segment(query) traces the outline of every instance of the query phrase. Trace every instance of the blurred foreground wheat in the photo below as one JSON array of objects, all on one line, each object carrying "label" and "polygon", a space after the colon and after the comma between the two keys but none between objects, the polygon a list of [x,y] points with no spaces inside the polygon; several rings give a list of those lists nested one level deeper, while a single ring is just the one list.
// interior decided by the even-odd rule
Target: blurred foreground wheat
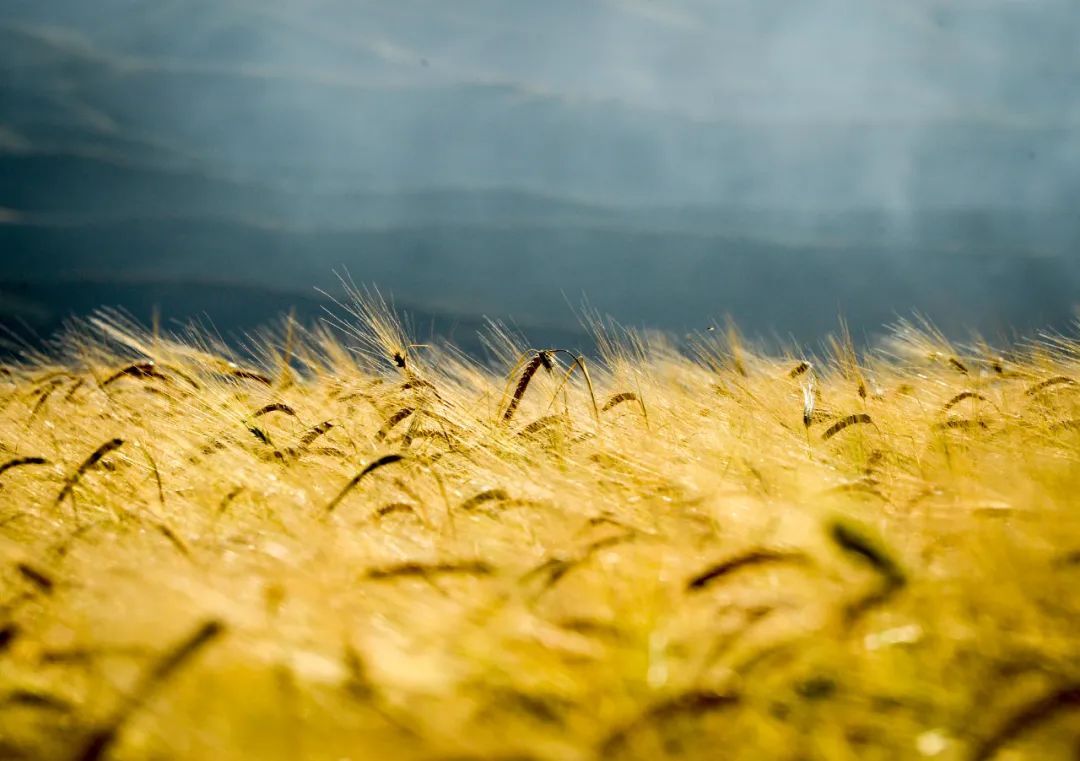
[{"label": "blurred foreground wheat", "polygon": [[2,370],[0,419],[0,757],[35,759],[685,759],[1080,758],[1080,345],[1049,336],[999,356],[985,346],[953,347],[934,331],[901,324],[884,348],[860,357],[842,335],[822,357],[764,356],[722,330],[681,349],[597,323],[599,358],[520,347],[499,330],[492,333],[493,365],[482,367],[444,347],[414,346],[378,299],[368,299],[332,328],[288,326],[260,341],[262,361],[234,362],[212,341],[149,335],[108,314],[70,332],[55,359],[33,358]]}]

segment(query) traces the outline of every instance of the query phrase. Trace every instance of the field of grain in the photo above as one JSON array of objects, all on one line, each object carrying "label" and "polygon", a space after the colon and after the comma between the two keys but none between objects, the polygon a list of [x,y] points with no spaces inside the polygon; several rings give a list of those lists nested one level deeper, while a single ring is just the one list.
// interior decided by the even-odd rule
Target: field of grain
[{"label": "field of grain", "polygon": [[322,327],[286,326],[257,340],[262,360],[237,358],[205,337],[160,335],[105,315],[73,328],[53,353],[4,367],[0,391],[0,759],[552,759],[1080,759],[1080,345],[1047,335],[998,352],[979,342],[954,346],[928,328],[901,323],[883,346],[857,355],[841,331],[830,350],[765,354],[722,327],[680,346],[598,321],[599,357],[530,348],[493,329],[491,364],[480,365],[444,346],[415,346],[378,298],[368,298]]}]

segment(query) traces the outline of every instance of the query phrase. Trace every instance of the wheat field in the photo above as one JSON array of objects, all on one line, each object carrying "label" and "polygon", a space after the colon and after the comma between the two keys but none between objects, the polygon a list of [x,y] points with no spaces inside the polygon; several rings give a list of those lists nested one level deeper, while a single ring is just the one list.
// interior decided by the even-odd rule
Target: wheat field
[{"label": "wheat field", "polygon": [[763,352],[724,327],[679,344],[593,319],[598,357],[529,347],[493,326],[490,363],[481,365],[446,346],[416,345],[383,300],[369,294],[324,324],[302,327],[291,320],[251,341],[258,358],[240,359],[205,334],[164,335],[107,312],[71,328],[52,353],[5,366],[0,382],[0,756],[9,759],[761,759],[1076,759],[1080,750],[1080,343],[1044,335],[997,352],[979,341],[954,346],[926,325],[901,322],[882,345],[857,353],[843,330],[821,352]]}]

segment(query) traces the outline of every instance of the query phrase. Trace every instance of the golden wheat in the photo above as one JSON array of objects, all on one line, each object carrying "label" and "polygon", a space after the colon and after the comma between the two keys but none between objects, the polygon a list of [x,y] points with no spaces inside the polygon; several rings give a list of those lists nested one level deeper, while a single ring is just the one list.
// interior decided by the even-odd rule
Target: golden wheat
[{"label": "golden wheat", "polygon": [[564,350],[529,350],[497,328],[489,338],[496,364],[480,365],[448,347],[416,345],[380,296],[369,294],[332,322],[346,337],[288,320],[282,339],[269,334],[261,357],[240,359],[206,337],[169,338],[104,313],[60,342],[62,354],[9,365],[0,382],[0,757],[35,759],[750,759],[1074,759],[1080,742],[1080,384],[1080,345],[1056,335],[998,353],[981,343],[956,347],[928,327],[901,323],[878,352],[857,353],[844,326],[826,356],[801,359],[757,351],[731,327],[695,338],[691,351],[593,319],[601,355],[594,361]]}]

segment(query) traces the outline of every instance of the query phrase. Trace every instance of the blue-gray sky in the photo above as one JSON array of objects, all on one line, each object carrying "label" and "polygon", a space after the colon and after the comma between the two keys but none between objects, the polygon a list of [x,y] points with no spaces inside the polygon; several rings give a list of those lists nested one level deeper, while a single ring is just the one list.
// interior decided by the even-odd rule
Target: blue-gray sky
[{"label": "blue-gray sky", "polygon": [[[870,324],[913,309],[969,315],[974,324],[1061,322],[1076,276],[1080,197],[1080,5],[1071,0],[419,0],[6,0],[0,10],[0,228],[9,256],[0,277],[207,279],[289,289],[330,282],[336,266],[433,310],[549,317],[584,290],[598,305],[628,320],[681,328],[733,310],[764,329],[824,324],[841,311]],[[804,320],[783,311],[812,272],[820,292]],[[775,310],[740,303],[738,296],[771,288]],[[866,282],[877,273],[891,289],[869,309]],[[963,280],[946,291],[936,279]]]},{"label": "blue-gray sky", "polygon": [[[157,139],[179,159],[207,162],[212,171],[268,178],[276,172],[329,185],[387,190],[456,186],[509,186],[601,201],[647,203],[743,203],[767,206],[1051,205],[1066,205],[1080,194],[1080,6],[1070,0],[698,0],[664,3],[647,0],[374,0],[188,0],[154,1],[9,0],[0,14],[8,36],[31,38],[45,50],[27,52],[22,78],[40,68],[43,84],[88,130]],[[6,123],[6,144],[34,143],[38,137]],[[50,70],[49,55],[64,57],[66,65]]]}]

